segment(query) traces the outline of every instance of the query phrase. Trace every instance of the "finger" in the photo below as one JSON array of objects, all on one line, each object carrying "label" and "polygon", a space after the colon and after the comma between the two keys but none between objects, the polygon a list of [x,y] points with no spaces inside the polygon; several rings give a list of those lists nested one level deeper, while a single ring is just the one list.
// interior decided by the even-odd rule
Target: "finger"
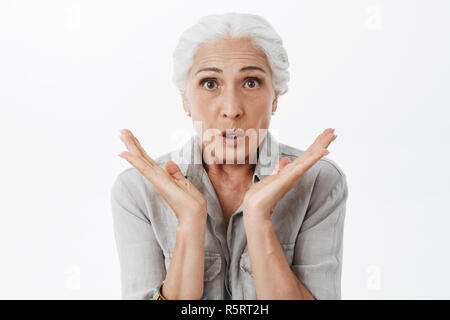
[{"label": "finger", "polygon": [[332,141],[336,139],[337,135],[334,134],[334,129],[329,128],[319,135],[315,140],[308,148],[304,154],[295,161],[297,162],[301,162],[305,159],[309,158],[313,158],[318,160],[319,158],[329,154],[327,149]]},{"label": "finger", "polygon": [[148,161],[151,165],[155,166],[157,164],[146,152],[141,145],[136,137],[132,134],[130,130],[126,129],[124,129],[120,131],[122,133],[121,140],[125,142],[123,143],[129,144],[132,150],[128,149],[132,152],[136,154],[139,154]]},{"label": "finger", "polygon": [[282,169],[291,162],[289,158],[285,157],[281,159],[271,174],[271,175],[275,175],[279,173],[281,169]]},{"label": "finger", "polygon": [[325,149],[329,147],[330,143],[336,139],[337,135],[336,135],[333,133],[328,133],[324,138],[323,136],[322,147],[325,148]]},{"label": "finger", "polygon": [[143,172],[149,172],[150,169],[147,167],[151,167],[142,157],[133,153],[124,151],[119,154],[119,156],[127,160],[131,165],[137,169],[143,174],[145,173]]},{"label": "finger", "polygon": [[294,160],[293,164],[298,169],[300,173],[306,171],[312,166],[321,158],[329,154],[330,153],[327,149],[331,142],[336,139],[337,135],[334,134],[334,129],[328,128],[322,132],[301,156]]},{"label": "finger", "polygon": [[338,136],[334,134],[335,129],[329,128],[327,128],[316,138],[313,144],[313,145],[316,144],[323,148],[328,148],[329,144]]},{"label": "finger", "polygon": [[141,153],[147,161],[148,161],[153,165],[157,165],[156,161],[153,160],[146,152],[142,146],[139,141],[135,136],[134,139],[135,139],[137,148],[139,149]]},{"label": "finger", "polygon": [[327,134],[328,133],[334,133],[335,129],[333,128],[328,128],[324,130],[323,133]]},{"label": "finger", "polygon": [[285,157],[286,158],[282,158],[279,163],[279,170],[281,170],[290,163],[291,163],[291,160],[289,158]]},{"label": "finger", "polygon": [[180,169],[176,163],[172,160],[170,160],[166,162],[165,166],[167,171],[173,178],[177,180],[181,180],[185,179]]},{"label": "finger", "polygon": [[130,131],[126,129],[120,130],[121,134],[120,138],[123,143],[124,143],[128,150],[130,152],[136,155],[139,155],[140,153],[139,149],[137,147],[132,135]]},{"label": "finger", "polygon": [[143,175],[146,179],[150,181],[157,192],[166,199],[168,193],[170,195],[170,190],[177,186],[169,181],[171,181],[167,172],[162,169],[159,165],[155,166],[150,165],[147,161],[140,156],[135,155],[129,152],[123,152],[118,155],[125,159]]}]

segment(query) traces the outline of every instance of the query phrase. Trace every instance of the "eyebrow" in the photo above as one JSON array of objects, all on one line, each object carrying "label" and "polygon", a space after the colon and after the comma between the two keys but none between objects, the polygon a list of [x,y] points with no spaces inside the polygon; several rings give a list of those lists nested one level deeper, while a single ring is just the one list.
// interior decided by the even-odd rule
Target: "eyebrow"
[{"label": "eyebrow", "polygon": [[[240,72],[244,72],[250,70],[258,70],[264,72],[262,73],[266,73],[267,72],[263,69],[259,67],[255,66],[246,66],[242,68],[241,67]],[[203,68],[197,71],[196,74],[196,75],[201,72],[204,71],[211,71],[219,73],[222,73],[222,70],[218,68],[214,67],[206,67],[208,68]]]}]

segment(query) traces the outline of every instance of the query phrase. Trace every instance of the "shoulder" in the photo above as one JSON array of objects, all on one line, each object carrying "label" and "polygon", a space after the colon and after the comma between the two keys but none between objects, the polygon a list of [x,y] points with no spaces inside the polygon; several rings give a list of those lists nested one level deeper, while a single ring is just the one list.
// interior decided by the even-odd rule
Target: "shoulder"
[{"label": "shoulder", "polygon": [[[345,207],[346,201],[348,197],[348,190],[346,176],[341,167],[333,160],[327,157],[323,157],[316,162],[300,179],[298,183],[298,190],[307,194],[308,202],[302,228],[304,230],[333,214],[337,217],[343,217],[346,211],[341,209]],[[303,150],[282,144],[280,147],[280,158],[289,157],[292,161],[305,152]]]},{"label": "shoulder", "polygon": [[[316,162],[308,171],[303,174],[297,185],[297,190],[308,193],[309,200],[308,209],[315,210],[320,207],[327,206],[333,207],[339,203],[345,202],[348,196],[348,189],[346,176],[342,168],[333,160],[328,157],[323,157]],[[293,161],[306,151],[284,144],[280,144],[280,159],[287,156],[292,161]]]},{"label": "shoulder", "polygon": [[[120,198],[127,197],[138,204],[140,206],[146,206],[148,200],[152,200],[156,202],[160,201],[161,199],[154,189],[151,183],[139,170],[132,166],[131,166],[118,173],[114,181],[111,192],[113,198]],[[164,168],[165,164],[171,158],[171,152],[168,152],[153,159],[160,167]]]},{"label": "shoulder", "polygon": [[142,174],[138,170],[133,167],[129,167],[118,174],[115,179],[111,191],[111,196],[113,200],[120,202],[126,201],[130,203],[139,203],[138,199],[139,195],[143,193],[146,187]]}]

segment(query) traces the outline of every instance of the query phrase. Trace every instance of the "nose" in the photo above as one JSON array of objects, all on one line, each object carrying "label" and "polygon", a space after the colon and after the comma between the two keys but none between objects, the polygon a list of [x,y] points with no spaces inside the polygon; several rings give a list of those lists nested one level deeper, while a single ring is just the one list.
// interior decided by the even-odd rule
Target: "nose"
[{"label": "nose", "polygon": [[241,102],[238,96],[234,91],[235,90],[231,89],[226,92],[224,97],[222,106],[221,111],[220,113],[222,117],[231,119],[232,120],[241,118],[243,114],[243,110],[241,106]]}]

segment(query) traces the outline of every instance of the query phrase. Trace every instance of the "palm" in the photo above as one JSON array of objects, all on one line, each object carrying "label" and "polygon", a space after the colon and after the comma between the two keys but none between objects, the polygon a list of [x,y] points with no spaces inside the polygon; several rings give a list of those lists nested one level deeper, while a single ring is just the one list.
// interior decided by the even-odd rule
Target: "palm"
[{"label": "palm", "polygon": [[122,152],[119,156],[126,159],[129,163],[137,169],[151,182],[153,187],[158,194],[162,196],[172,209],[179,220],[183,218],[192,218],[192,215],[197,216],[201,216],[206,214],[206,200],[200,191],[188,180],[184,177],[179,168],[174,161],[170,160],[165,164],[166,170],[162,168],[147,154],[138,141],[129,130],[124,129],[120,138],[124,143],[129,151],[127,152]]},{"label": "palm", "polygon": [[256,211],[271,214],[278,203],[282,198],[298,181],[304,173],[308,170],[321,158],[329,153],[327,149],[329,145],[336,137],[333,129],[328,128],[321,133],[315,140],[311,146],[300,156],[292,162],[287,158],[281,159],[279,163],[271,175],[252,186],[246,194],[244,200],[244,208],[247,208],[247,211]]}]

